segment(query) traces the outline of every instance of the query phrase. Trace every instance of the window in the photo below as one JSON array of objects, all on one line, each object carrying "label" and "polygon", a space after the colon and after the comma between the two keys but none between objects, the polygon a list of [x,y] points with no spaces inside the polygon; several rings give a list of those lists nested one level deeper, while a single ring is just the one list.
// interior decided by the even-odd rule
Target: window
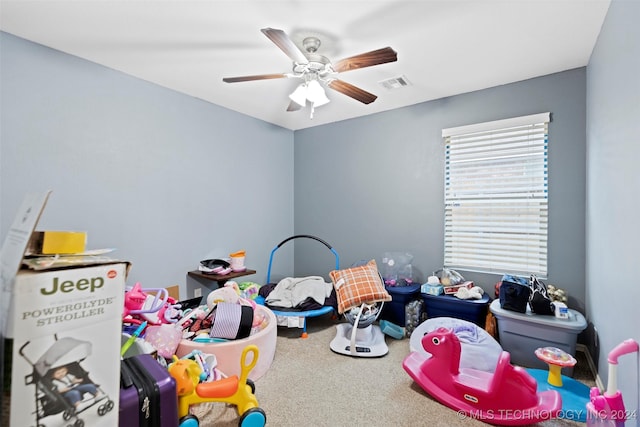
[{"label": "window", "polygon": [[446,145],[445,168],[445,242],[444,265],[451,268],[484,272],[547,276],[548,186],[547,157],[549,112],[529,116],[446,129],[442,133]]}]

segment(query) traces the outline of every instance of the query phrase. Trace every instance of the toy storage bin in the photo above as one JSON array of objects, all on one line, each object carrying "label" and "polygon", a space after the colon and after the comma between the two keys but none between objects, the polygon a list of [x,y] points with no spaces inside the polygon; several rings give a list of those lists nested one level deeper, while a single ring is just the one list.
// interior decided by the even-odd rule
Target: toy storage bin
[{"label": "toy storage bin", "polygon": [[[269,308],[259,305],[255,308],[258,313],[267,315],[267,324],[265,328],[258,332],[246,338],[217,343],[200,343],[183,339],[176,350],[176,355],[181,358],[194,350],[199,350],[207,354],[215,354],[217,361],[217,368],[224,374],[228,376],[236,375],[240,376],[241,372],[241,358],[243,349],[250,344],[254,344],[259,348],[258,360],[257,364],[249,374],[249,378],[255,381],[264,375],[270,367],[274,358],[276,348],[277,332],[277,320],[275,315]],[[251,360],[247,360],[247,364],[251,363]]]},{"label": "toy storage bin", "polygon": [[405,286],[385,286],[386,290],[392,296],[392,301],[385,303],[380,316],[380,320],[386,320],[399,326],[405,328],[405,333],[408,338],[411,333],[423,320],[423,303],[420,296],[420,284]]},{"label": "toy storage bin", "polygon": [[489,297],[485,292],[481,299],[472,299],[466,300],[460,299],[452,295],[432,295],[423,293],[422,296],[424,302],[427,318],[444,317],[451,317],[466,320],[476,324],[484,328],[489,301]]},{"label": "toy storage bin", "polygon": [[[559,319],[554,316],[533,314],[529,309],[524,313],[501,309],[499,300],[495,300],[490,304],[490,309],[497,321],[498,333],[498,339],[503,349],[511,354],[511,363],[526,367],[542,369],[548,369],[547,364],[536,357],[534,352],[537,348],[550,346],[558,348],[574,356],[576,351],[577,335],[586,328],[587,324],[586,320],[582,314],[574,310],[569,310],[569,317],[565,319]],[[561,370],[564,375],[573,376],[573,368],[566,367]]]}]

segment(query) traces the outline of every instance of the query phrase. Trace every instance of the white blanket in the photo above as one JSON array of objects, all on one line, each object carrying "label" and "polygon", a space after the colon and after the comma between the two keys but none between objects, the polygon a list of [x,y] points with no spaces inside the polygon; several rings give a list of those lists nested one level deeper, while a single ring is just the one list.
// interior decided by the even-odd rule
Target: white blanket
[{"label": "white blanket", "polygon": [[306,277],[296,278],[288,277],[281,280],[268,295],[265,301],[268,305],[277,307],[292,308],[296,307],[309,298],[311,298],[320,304],[324,304],[325,299],[330,296],[332,289],[332,284],[325,282],[324,278],[317,276],[308,276]]}]

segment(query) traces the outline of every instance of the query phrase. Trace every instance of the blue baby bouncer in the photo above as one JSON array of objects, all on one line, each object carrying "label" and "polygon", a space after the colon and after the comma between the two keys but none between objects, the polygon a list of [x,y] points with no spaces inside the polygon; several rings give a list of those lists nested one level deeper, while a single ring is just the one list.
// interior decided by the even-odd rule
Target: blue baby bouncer
[{"label": "blue baby bouncer", "polygon": [[[271,307],[267,304],[263,296],[259,296],[255,299],[257,303],[269,307],[278,319],[290,317],[297,317],[303,320],[301,338],[308,338],[306,319],[312,317],[316,317],[336,312],[334,306],[330,305],[324,305],[320,308],[307,310],[299,310],[295,309],[287,310],[283,310]],[[286,243],[292,240],[302,238],[308,238],[320,242],[329,249],[335,258],[335,270],[339,270],[339,256],[335,249],[327,242],[315,236],[311,235],[302,234],[289,237],[278,244],[271,251],[267,273],[266,284],[271,284],[271,276],[274,254]]]}]

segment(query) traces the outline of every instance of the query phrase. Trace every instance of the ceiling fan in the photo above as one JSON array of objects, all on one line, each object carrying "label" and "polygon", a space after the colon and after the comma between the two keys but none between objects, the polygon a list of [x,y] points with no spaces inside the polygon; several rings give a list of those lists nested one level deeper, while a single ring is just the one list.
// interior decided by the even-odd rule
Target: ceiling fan
[{"label": "ceiling fan", "polygon": [[310,103],[312,118],[314,108],[325,104],[329,102],[322,85],[330,88],[365,104],[369,104],[376,100],[377,96],[351,84],[336,78],[337,74],[348,71],[372,66],[397,61],[397,54],[392,48],[387,47],[342,59],[333,64],[324,56],[316,53],[321,43],[318,37],[306,37],[302,42],[305,52],[299,49],[287,34],[279,29],[265,28],[260,30],[293,61],[292,73],[266,74],[223,78],[223,82],[230,83],[285,78],[297,78],[303,81],[289,97],[291,101],[286,111],[296,111]]}]

